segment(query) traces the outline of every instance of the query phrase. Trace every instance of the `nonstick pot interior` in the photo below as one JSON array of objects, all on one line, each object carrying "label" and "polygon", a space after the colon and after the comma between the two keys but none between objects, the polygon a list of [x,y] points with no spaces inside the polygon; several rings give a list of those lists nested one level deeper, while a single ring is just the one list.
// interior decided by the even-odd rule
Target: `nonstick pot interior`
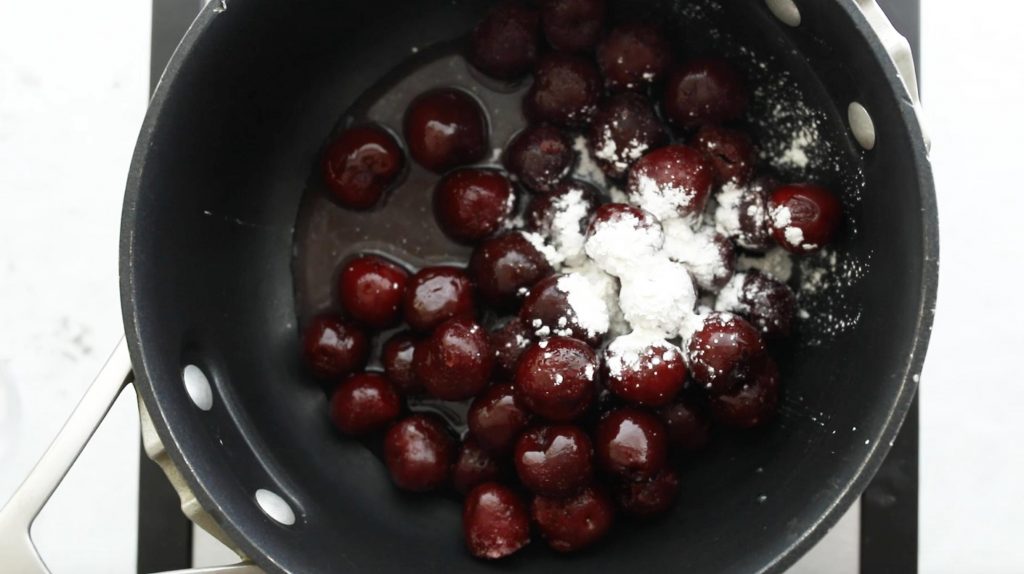
[{"label": "nonstick pot interior", "polygon": [[[304,374],[297,352],[299,316],[293,273],[297,219],[318,153],[343,113],[380,78],[420,50],[464,36],[490,3],[481,0],[340,2],[336,0],[233,0],[209,4],[180,47],[157,91],[141,133],[128,182],[121,249],[123,310],[139,387],[160,436],[203,505],[248,554],[267,569],[300,572],[461,572],[492,569],[585,572],[666,568],[698,572],[778,570],[791,562],[826,530],[865,485],[895,435],[916,386],[934,300],[937,247],[931,177],[913,113],[890,63],[852,2],[802,2],[802,26],[791,29],[776,21],[759,2],[731,3],[717,8],[680,2],[615,4],[616,12],[654,11],[674,25],[688,53],[699,53],[709,27],[725,29],[790,72],[811,103],[829,116],[823,129],[840,158],[816,176],[844,185],[863,179],[862,191],[844,198],[850,227],[837,251],[864,264],[863,277],[842,287],[841,301],[859,321],[827,337],[803,331],[783,369],[786,392],[781,420],[763,432],[720,440],[712,450],[683,469],[683,494],[673,513],[655,524],[618,529],[601,547],[574,557],[557,556],[537,545],[506,563],[486,564],[470,559],[461,544],[459,503],[442,497],[404,495],[391,485],[385,469],[362,443],[342,439],[329,428],[323,391]],[[878,133],[875,150],[863,153],[851,143],[844,121],[847,103],[857,100],[871,112]],[[214,406],[203,412],[190,403],[180,376],[185,364],[200,366],[214,382]],[[295,525],[283,526],[264,515],[253,499],[257,488],[279,493],[297,513]]]}]

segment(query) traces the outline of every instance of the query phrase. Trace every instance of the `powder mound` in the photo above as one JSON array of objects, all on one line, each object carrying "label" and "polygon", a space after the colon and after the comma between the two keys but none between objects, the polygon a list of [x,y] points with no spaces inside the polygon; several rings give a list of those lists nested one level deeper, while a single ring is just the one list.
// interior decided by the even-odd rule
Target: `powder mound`
[{"label": "powder mound", "polygon": [[730,241],[710,228],[703,228],[695,232],[687,221],[680,219],[672,219],[662,222],[665,238],[663,252],[672,260],[684,265],[701,289],[714,292],[721,288],[729,280],[733,273],[734,252]]},{"label": "powder mound", "polygon": [[625,318],[633,328],[657,332],[666,338],[674,337],[681,329],[688,315],[692,314],[697,298],[692,279],[684,266],[674,262],[663,256],[652,256],[634,261],[629,273],[621,277],[621,287],[619,295],[619,304]]},{"label": "powder mound", "polygon": [[587,332],[588,337],[598,337],[604,334],[609,330],[610,318],[610,305],[607,296],[607,287],[599,281],[580,273],[569,273],[558,279],[557,288],[566,294],[568,303],[575,317],[576,324]]},{"label": "powder mound", "polygon": [[620,213],[605,221],[596,221],[592,224],[585,243],[585,252],[596,264],[602,270],[612,275],[619,276],[633,268],[637,260],[653,256],[661,251],[665,241],[664,229],[654,220],[640,218],[628,211]]}]

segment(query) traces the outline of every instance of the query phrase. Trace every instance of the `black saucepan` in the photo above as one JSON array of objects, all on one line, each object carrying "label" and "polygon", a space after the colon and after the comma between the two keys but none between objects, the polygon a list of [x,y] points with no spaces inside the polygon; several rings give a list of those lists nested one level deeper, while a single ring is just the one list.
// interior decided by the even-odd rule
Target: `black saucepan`
[{"label": "black saucepan", "polygon": [[[354,250],[396,243],[405,223],[424,217],[413,208],[391,211],[393,225],[371,230],[334,229],[330,243],[296,231],[315,211],[315,166],[321,149],[347,110],[396,68],[459,40],[489,6],[487,0],[230,0],[212,1],[193,25],[163,75],[142,129],[127,184],[120,258],[123,313],[139,392],[168,451],[203,506],[247,554],[270,572],[462,572],[492,570],[583,572],[643,571],[732,572],[777,571],[790,564],[829,528],[866,485],[893,440],[913,396],[931,323],[937,276],[937,225],[930,167],[916,116],[892,60],[853,0],[800,1],[801,24],[793,28],[779,21],[762,2],[724,2],[718,7],[679,1],[613,3],[614,13],[652,13],[671,26],[684,49],[699,54],[713,26],[773,59],[769,69],[788,70],[811,104],[828,116],[824,130],[841,160],[820,176],[843,186],[863,175],[861,197],[844,197],[851,226],[837,250],[867,264],[862,278],[834,288],[859,319],[825,338],[802,334],[783,366],[786,391],[781,420],[760,434],[723,438],[707,455],[685,468],[682,498],[671,515],[651,526],[620,528],[601,548],[567,558],[534,546],[508,562],[487,564],[471,559],[461,546],[459,504],[443,497],[406,496],[391,485],[385,470],[365,444],[339,439],[328,422],[323,391],[305,375],[297,352],[298,330],[305,316],[322,304],[323,294],[296,286],[297,261],[310,252],[338,262]],[[856,100],[871,112],[877,140],[871,152],[856,146],[847,125],[847,105]],[[213,383],[214,405],[207,411],[196,408],[181,381],[184,365],[201,367]],[[287,527],[267,517],[253,499],[258,488],[276,492],[293,508],[298,519]],[[423,261],[444,260],[460,253],[430,234],[406,237]]]}]

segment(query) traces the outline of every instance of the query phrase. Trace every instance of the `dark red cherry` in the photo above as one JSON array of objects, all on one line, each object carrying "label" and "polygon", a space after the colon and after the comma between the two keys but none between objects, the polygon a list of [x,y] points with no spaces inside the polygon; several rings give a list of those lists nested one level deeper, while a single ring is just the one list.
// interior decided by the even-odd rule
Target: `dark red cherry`
[{"label": "dark red cherry", "polygon": [[683,387],[686,377],[686,368],[681,351],[674,345],[664,340],[647,340],[632,334],[620,337],[614,341],[606,348],[604,358],[604,369],[606,373],[606,383],[610,391],[627,402],[650,407],[661,406],[670,403]]},{"label": "dark red cherry", "polygon": [[603,30],[606,9],[604,0],[542,0],[542,21],[544,34],[549,44],[556,50],[575,52],[586,52],[593,48],[597,43]]},{"label": "dark red cherry", "polygon": [[470,37],[468,57],[473,65],[487,75],[502,80],[514,80],[524,75],[532,69],[537,59],[540,49],[540,14],[526,2],[510,1],[498,4],[492,8],[480,23],[474,29]]},{"label": "dark red cherry", "polygon": [[666,81],[663,103],[663,110],[670,122],[679,127],[687,129],[695,128],[702,124],[711,123],[717,124],[739,119],[747,109],[748,97],[745,85],[738,71],[724,60],[706,58],[691,60],[670,70]]},{"label": "dark red cherry", "polygon": [[345,312],[353,319],[373,329],[384,329],[397,324],[401,316],[401,305],[409,275],[406,270],[380,256],[368,255],[350,260],[342,269],[338,280],[340,302]]},{"label": "dark red cherry", "polygon": [[702,213],[714,182],[714,171],[703,154],[695,149],[684,145],[670,145],[649,152],[633,164],[628,173],[627,190],[632,202],[642,205],[659,219],[678,217],[692,218]]},{"label": "dark red cherry", "polygon": [[668,512],[679,495],[679,479],[677,473],[670,468],[664,468],[652,477],[641,481],[623,481],[617,485],[616,494],[616,499],[618,506],[626,515],[638,518],[649,519]]},{"label": "dark red cherry", "polygon": [[[598,207],[600,193],[593,185],[577,180],[565,180],[549,194],[532,196],[524,215],[526,228],[553,240],[555,235],[566,233],[566,229],[582,234],[586,232],[587,226],[594,211]],[[571,221],[578,222],[574,228]]]},{"label": "dark red cherry", "polygon": [[664,468],[668,457],[668,438],[664,423],[656,416],[650,413],[632,408],[620,408],[605,415],[598,424],[594,438],[594,447],[598,462],[605,471],[614,476],[632,480],[641,480],[651,478]]},{"label": "dark red cherry", "polygon": [[467,423],[470,435],[474,437],[483,449],[499,454],[510,453],[516,440],[530,423],[531,415],[514,397],[512,385],[506,384],[495,384],[483,390],[474,400],[467,414]]},{"label": "dark red cherry", "polygon": [[454,317],[435,328],[431,335],[416,347],[414,355],[414,372],[429,394],[443,400],[464,400],[474,396],[489,384],[494,361],[493,351],[490,347],[486,331],[472,320]]},{"label": "dark red cherry", "polygon": [[404,156],[398,143],[392,135],[382,128],[374,126],[357,126],[343,131],[327,148],[322,164],[323,179],[338,202],[349,209],[367,209],[377,204],[385,192],[394,182],[400,174],[404,164]]},{"label": "dark red cherry", "polygon": [[670,139],[668,131],[657,116],[648,100],[644,96],[630,92],[613,95],[599,107],[589,131],[591,148],[595,159],[606,175],[615,179],[620,179],[625,177],[629,168],[647,152],[666,145]]},{"label": "dark red cherry", "polygon": [[384,437],[384,460],[394,482],[397,486],[405,490],[420,492],[430,491],[442,486],[447,482],[455,454],[454,442],[443,421],[438,416],[427,414],[414,414],[392,425]]},{"label": "dark red cherry", "polygon": [[394,334],[384,343],[381,353],[381,361],[386,375],[400,393],[408,395],[424,391],[422,385],[416,378],[413,368],[413,358],[417,340],[410,332],[400,332]]},{"label": "dark red cherry", "polygon": [[724,425],[742,429],[752,428],[769,422],[777,415],[779,399],[779,374],[775,361],[769,358],[760,363],[753,374],[738,388],[726,394],[710,397],[709,402],[714,419]]},{"label": "dark red cherry", "polygon": [[463,519],[463,527],[466,544],[472,556],[479,558],[492,559],[502,558],[514,553],[530,542],[530,530],[529,517],[526,505],[518,495],[507,487],[494,482],[486,482],[475,487],[467,496],[464,502]]},{"label": "dark red cherry", "polygon": [[768,213],[768,193],[778,185],[772,178],[763,176],[755,178],[745,186],[738,186],[734,184],[726,184],[717,196],[716,220],[718,227],[741,247],[755,251],[764,251],[774,245]]},{"label": "dark red cherry", "polygon": [[424,267],[410,279],[406,290],[403,306],[405,320],[415,330],[422,332],[428,331],[447,319],[457,317],[473,317],[475,313],[475,304],[473,288],[469,277],[460,269],[448,266]]},{"label": "dark red cherry", "polygon": [[[734,297],[725,300],[724,310],[742,314],[768,339],[784,338],[790,335],[796,311],[797,303],[796,296],[790,287],[755,269],[737,274],[725,291],[732,293]],[[723,304],[723,298],[719,297],[719,304]]]},{"label": "dark red cherry", "polygon": [[534,80],[524,100],[524,107],[526,115],[535,122],[547,122],[564,127],[577,128],[585,126],[590,120],[597,108],[601,95],[601,80],[599,72],[591,60],[582,57],[564,53],[554,53],[542,57],[536,69]]},{"label": "dark red cherry", "polygon": [[614,504],[603,488],[596,486],[588,486],[573,496],[561,498],[541,496],[535,496],[531,505],[531,515],[541,535],[552,549],[561,552],[574,552],[593,545],[606,535],[614,522]]},{"label": "dark red cherry", "polygon": [[553,337],[528,348],[520,359],[516,375],[516,395],[529,410],[548,420],[556,422],[569,422],[581,416],[595,400],[595,378],[598,366],[594,352],[585,342],[566,337]]},{"label": "dark red cherry", "polygon": [[485,114],[479,103],[472,96],[458,89],[444,88],[430,91],[420,95],[410,105],[403,120],[405,137],[411,157],[428,170],[440,173],[450,169],[482,160],[488,152],[488,126]]},{"label": "dark red cherry", "polygon": [[544,193],[552,191],[571,171],[576,159],[576,153],[573,148],[573,142],[566,134],[554,126],[540,124],[528,127],[517,134],[509,144],[505,152],[504,163],[507,169],[527,188],[534,191]]},{"label": "dark red cherry", "polygon": [[559,285],[566,275],[553,275],[536,283],[529,291],[520,309],[519,317],[523,322],[537,337],[544,338],[552,335],[569,336],[595,344],[600,341],[603,334],[589,331],[581,324],[575,311],[569,302],[569,293]]},{"label": "dark red cherry", "polygon": [[495,360],[494,375],[497,380],[510,381],[514,378],[516,368],[523,351],[532,344],[532,332],[519,318],[512,318],[499,328],[492,331],[490,335],[490,342],[495,354]]},{"label": "dark red cherry", "polygon": [[552,273],[553,269],[544,255],[520,232],[512,232],[486,240],[476,247],[470,259],[469,274],[474,280],[481,298],[485,302],[495,307],[512,308],[536,282]]},{"label": "dark red cherry", "polygon": [[822,186],[811,184],[792,184],[779,187],[772,191],[769,200],[769,214],[774,238],[783,248],[794,253],[806,253],[818,250],[832,242],[836,235],[842,219],[842,206],[837,196]]},{"label": "dark red cherry", "polygon": [[766,356],[764,343],[757,329],[745,320],[734,314],[713,312],[706,316],[701,326],[691,337],[688,348],[692,378],[702,387],[713,394],[727,393],[747,381]]},{"label": "dark red cherry", "polygon": [[330,406],[331,420],[339,431],[348,435],[361,435],[384,429],[389,423],[398,418],[402,406],[401,399],[390,381],[379,373],[361,373],[350,376],[339,385],[332,395]]},{"label": "dark red cherry", "polygon": [[710,440],[711,422],[705,408],[692,399],[685,397],[659,410],[659,413],[666,426],[670,442],[673,447],[686,452],[698,451],[706,446]]},{"label": "dark red cherry", "polygon": [[332,315],[322,315],[313,319],[303,333],[303,351],[307,365],[315,376],[323,378],[338,378],[364,367],[368,359],[369,345],[367,337],[362,329],[350,322]]},{"label": "dark red cherry", "polygon": [[732,182],[738,185],[746,185],[753,176],[755,156],[754,147],[750,138],[745,132],[738,130],[720,126],[708,124],[703,126],[699,129],[692,142],[693,147],[705,153],[716,172],[716,183],[720,185],[726,182]]},{"label": "dark red cherry", "polygon": [[503,472],[501,466],[495,458],[482,449],[474,438],[468,436],[463,442],[457,459],[452,470],[452,484],[459,493],[466,494],[476,486],[483,483],[498,480],[502,477]]},{"label": "dark red cherry", "polygon": [[470,168],[455,171],[444,176],[436,186],[434,194],[434,211],[438,224],[447,235],[459,242],[472,244],[493,235],[505,225],[514,207],[515,191],[512,184],[504,174],[495,170]]},{"label": "dark red cherry", "polygon": [[657,26],[641,23],[628,23],[612,29],[601,41],[596,50],[597,62],[608,88],[614,91],[628,90],[641,91],[661,81],[672,59],[672,51],[670,43],[662,30]]},{"label": "dark red cherry", "polygon": [[571,425],[556,425],[535,428],[523,434],[516,443],[513,460],[520,482],[527,488],[536,494],[548,496],[565,496],[570,495],[589,483],[593,471],[592,467],[593,449],[590,439],[581,428]]}]

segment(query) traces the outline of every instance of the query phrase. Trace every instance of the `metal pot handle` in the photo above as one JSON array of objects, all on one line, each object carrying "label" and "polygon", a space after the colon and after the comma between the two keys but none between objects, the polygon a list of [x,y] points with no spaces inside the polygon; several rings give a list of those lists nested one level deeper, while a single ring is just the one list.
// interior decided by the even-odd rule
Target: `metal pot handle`
[{"label": "metal pot handle", "polygon": [[895,66],[899,77],[910,99],[910,103],[914,109],[927,150],[931,149],[931,140],[920,98],[915,65],[910,44],[906,37],[897,31],[876,0],[856,0],[856,3],[889,55]]},{"label": "metal pot handle", "polygon": [[[81,453],[122,391],[132,378],[132,369],[126,341],[123,337],[56,437],[29,474],[0,512],[0,561],[5,571],[23,574],[50,574],[38,552],[31,538],[30,528],[35,519]],[[229,566],[175,571],[179,574],[261,574],[261,570],[249,562]]]}]

